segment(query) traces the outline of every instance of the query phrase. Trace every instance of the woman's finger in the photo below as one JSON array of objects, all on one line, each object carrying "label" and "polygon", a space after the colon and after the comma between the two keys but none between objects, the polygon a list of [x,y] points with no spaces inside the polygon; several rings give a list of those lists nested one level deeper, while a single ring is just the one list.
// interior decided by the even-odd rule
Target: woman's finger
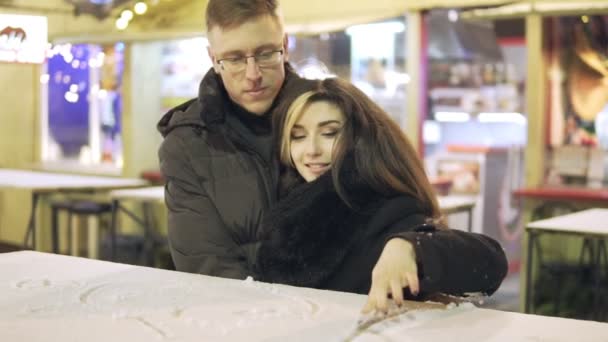
[{"label": "woman's finger", "polygon": [[375,306],[375,301],[374,297],[371,296],[371,291],[369,295],[368,294],[368,299],[366,303],[361,312],[364,314],[367,314],[373,311],[376,305]]},{"label": "woman's finger", "polygon": [[381,311],[386,313],[388,309],[387,300],[389,288],[387,283],[385,279],[375,279],[377,280],[372,282],[372,288],[370,291],[370,297],[372,297],[374,301],[375,307],[374,307],[377,311]]},{"label": "woman's finger", "polygon": [[411,293],[414,295],[418,295],[419,291],[419,280],[417,274],[413,273],[407,273],[406,275]]},{"label": "woman's finger", "polygon": [[378,298],[380,297],[377,292],[382,292],[380,285],[381,281],[378,277],[373,275],[372,282],[370,290],[368,294],[368,299],[366,304],[362,312],[367,313],[378,309]]},{"label": "woman's finger", "polygon": [[387,313],[388,309],[388,295],[387,290],[383,291],[379,291],[375,294],[376,302],[376,310],[385,313]]},{"label": "woman's finger", "polygon": [[391,287],[391,291],[392,297],[395,303],[400,306],[403,304],[403,288],[407,286],[407,283],[404,283],[396,279],[392,279],[390,287]]}]

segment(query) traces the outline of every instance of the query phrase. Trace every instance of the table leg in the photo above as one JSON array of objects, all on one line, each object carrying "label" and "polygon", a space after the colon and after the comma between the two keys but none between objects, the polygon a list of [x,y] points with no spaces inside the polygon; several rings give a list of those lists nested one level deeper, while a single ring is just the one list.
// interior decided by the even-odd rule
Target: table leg
[{"label": "table leg", "polygon": [[472,225],[473,213],[473,209],[472,207],[468,209],[468,227],[467,225],[468,232],[472,232]]},{"label": "table leg", "polygon": [[94,215],[92,215],[87,218],[88,234],[88,257],[92,259],[99,259],[99,219]]},{"label": "table leg", "polygon": [[528,245],[527,250],[526,273],[526,281],[525,279],[526,284],[525,288],[526,292],[524,310],[525,313],[531,313],[532,305],[532,299],[533,301],[532,293],[533,289],[532,288],[532,272],[533,264],[532,266],[533,256],[533,243],[536,238],[536,234],[532,232],[528,232]]},{"label": "table leg", "polygon": [[[599,242],[600,244],[598,250],[598,260],[599,262],[598,266],[600,281],[604,281],[598,285],[600,286],[599,290],[605,292],[608,288],[608,253],[606,245],[606,239],[600,239]],[[599,320],[606,321],[606,315],[608,312],[606,306],[608,306],[608,302],[606,300],[608,296],[608,291],[602,296],[606,302],[599,306],[604,309],[600,314]],[[603,258],[603,263],[601,262]]]},{"label": "table leg", "polygon": [[80,227],[79,215],[73,214],[69,214],[69,229],[72,233],[70,240],[70,251],[72,256],[80,256]]},{"label": "table leg", "polygon": [[[588,266],[591,271],[591,287],[590,285],[591,295],[595,301],[596,299],[595,293],[596,289],[595,285],[596,261],[596,253],[595,238],[592,236],[583,236],[583,242],[579,258],[578,265],[581,272]],[[585,315],[587,319],[592,319],[595,315],[595,311],[596,303],[591,304],[590,313],[586,311],[580,315]]]},{"label": "table leg", "polygon": [[59,209],[51,205],[52,224],[51,228],[52,232],[52,249],[53,253],[58,254],[59,254]]},{"label": "table leg", "polygon": [[602,298],[602,289],[601,285],[602,271],[602,256],[606,257],[605,256],[606,251],[605,242],[602,238],[592,239],[597,243],[594,249],[595,255],[591,258],[593,259],[592,263],[594,279],[594,314],[591,316],[595,319],[599,321],[603,317],[603,312],[601,312],[602,306],[600,302]]},{"label": "table leg", "polygon": [[32,190],[31,209],[30,217],[29,219],[23,244],[24,248],[28,249],[29,245],[30,235],[32,240],[31,249],[36,250],[36,220],[37,208],[40,194]]},{"label": "table leg", "polygon": [[117,229],[117,220],[118,212],[120,209],[120,204],[118,200],[112,200],[111,224],[110,231],[110,255],[111,261],[116,261],[116,249]]},{"label": "table leg", "polygon": [[151,221],[150,205],[146,200],[142,204],[143,218],[144,240],[144,246],[143,250],[145,254],[144,258],[147,266],[153,266],[154,262],[154,256],[152,252],[153,250],[153,241],[152,228],[150,223]]}]

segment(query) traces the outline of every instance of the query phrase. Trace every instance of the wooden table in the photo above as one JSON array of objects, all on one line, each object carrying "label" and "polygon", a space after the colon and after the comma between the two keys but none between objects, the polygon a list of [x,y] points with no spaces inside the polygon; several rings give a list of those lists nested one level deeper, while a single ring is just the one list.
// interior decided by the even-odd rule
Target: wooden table
[{"label": "wooden table", "polygon": [[89,342],[126,341],[291,341],[451,341],[577,341],[594,342],[605,341],[608,336],[608,324],[481,309],[468,304],[453,308],[433,303],[406,302],[405,309],[409,311],[356,332],[359,313],[366,300],[366,296],[346,293],[268,284],[249,280],[233,280],[39,252],[25,251],[0,254],[0,341],[85,341]]},{"label": "wooden table", "polygon": [[[153,247],[161,244],[163,237],[159,236],[156,228],[152,223],[150,212],[152,203],[164,203],[164,186],[154,186],[134,189],[122,189],[110,191],[109,195],[112,201],[111,240],[111,260],[116,260],[116,244],[118,215],[122,212],[135,222],[143,229],[144,235],[144,249],[143,253],[147,256],[147,264],[153,267],[152,252]],[[472,211],[475,205],[476,201],[474,196],[454,195],[438,197],[440,208],[443,213],[447,215],[462,212],[468,213],[468,221],[467,230],[470,232],[472,228]],[[139,216],[124,205],[124,201],[139,202],[142,204],[143,215]]]},{"label": "wooden table", "polygon": [[541,204],[533,207],[531,212],[533,220],[538,220],[553,216],[555,216],[556,209],[560,209],[559,214],[563,214],[588,208],[605,206],[608,201],[608,189],[604,188],[597,188],[599,189],[571,186],[546,186],[516,189],[512,194],[516,198],[534,200]]},{"label": "wooden table", "polygon": [[532,272],[534,251],[541,256],[542,250],[539,239],[541,234],[562,234],[578,236],[585,238],[585,243],[583,248],[588,248],[592,266],[595,272],[595,312],[599,315],[599,306],[601,265],[602,259],[604,259],[605,266],[608,267],[608,258],[606,255],[606,249],[605,240],[608,236],[608,209],[594,208],[570,214],[558,216],[548,219],[531,222],[527,224],[526,229],[528,236],[528,252],[526,268],[526,287],[525,312],[530,313],[533,299]]},{"label": "wooden table", "polygon": [[604,202],[608,201],[608,189],[603,188],[601,189],[597,189],[577,187],[557,186],[542,186],[544,187],[530,188],[525,188],[519,189],[513,192],[513,195],[517,197],[537,199],[547,200],[564,201],[562,200],[571,201],[598,202]]},{"label": "wooden table", "polygon": [[[150,205],[154,203],[164,203],[164,186],[155,186],[133,189],[123,189],[110,191],[109,195],[111,199],[112,203],[111,236],[111,259],[115,261],[116,253],[117,221],[120,212],[124,213],[141,227],[144,233],[144,248],[143,252],[146,256],[148,265],[153,266],[151,251],[156,244],[161,244],[160,240],[166,239],[160,236],[152,223]],[[142,203],[143,217],[140,217],[124,205],[123,201],[133,201]]]},{"label": "wooden table", "polygon": [[[134,189],[128,189],[114,190],[109,193],[113,203],[112,220],[112,234],[113,238],[112,245],[112,256],[114,256],[115,247],[116,227],[117,217],[120,212],[124,213],[141,226],[144,230],[145,234],[152,235],[151,221],[148,214],[151,203],[164,203],[164,186],[149,187]],[[472,212],[476,203],[476,196],[454,195],[439,196],[438,199],[440,210],[446,215],[462,212],[468,213],[467,229],[470,233],[472,229]],[[123,201],[137,201],[142,203],[144,213],[143,217],[139,217],[123,205]]]},{"label": "wooden table", "polygon": [[111,177],[88,176],[57,173],[42,172],[11,169],[0,169],[0,189],[23,189],[32,191],[30,216],[23,244],[25,248],[31,248],[36,249],[36,212],[40,198],[44,196],[60,193],[90,193],[98,191],[106,191],[111,189],[140,187],[146,185],[146,181],[139,179],[134,179]]},{"label": "wooden table", "polygon": [[464,212],[468,213],[467,229],[468,233],[472,231],[472,224],[473,210],[476,203],[476,196],[454,195],[448,195],[446,196],[438,196],[438,200],[440,209],[443,214],[447,215],[452,214],[460,212]]},{"label": "wooden table", "polygon": [[152,184],[164,184],[165,182],[164,178],[159,170],[146,170],[142,172],[141,171],[140,177],[148,181]]},{"label": "wooden table", "polygon": [[155,186],[153,187],[145,187],[134,189],[128,189],[112,190],[109,194],[112,199],[119,200],[135,200],[148,201],[162,203],[164,202],[164,186]]}]

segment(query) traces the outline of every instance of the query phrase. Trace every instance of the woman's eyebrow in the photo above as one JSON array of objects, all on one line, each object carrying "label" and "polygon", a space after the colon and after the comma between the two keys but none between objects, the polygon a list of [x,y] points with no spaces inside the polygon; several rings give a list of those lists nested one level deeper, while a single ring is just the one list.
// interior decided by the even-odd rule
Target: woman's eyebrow
[{"label": "woman's eyebrow", "polygon": [[[341,124],[342,122],[338,120],[325,120],[327,121],[322,121],[317,124],[318,127],[321,127],[326,126],[332,124]],[[297,124],[293,124],[295,125],[291,128],[294,129],[299,129],[303,130],[305,129],[303,125]]]},{"label": "woman's eyebrow", "polygon": [[341,122],[337,120],[327,120],[318,123],[318,126],[321,127],[331,124],[335,123],[336,124],[341,124]]}]

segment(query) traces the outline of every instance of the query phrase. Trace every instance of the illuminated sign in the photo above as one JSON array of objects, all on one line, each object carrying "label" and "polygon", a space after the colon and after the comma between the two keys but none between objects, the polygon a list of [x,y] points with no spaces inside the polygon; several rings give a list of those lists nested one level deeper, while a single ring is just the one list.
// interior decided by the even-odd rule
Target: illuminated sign
[{"label": "illuminated sign", "polygon": [[42,16],[10,15],[4,14],[0,14],[0,62],[35,63],[42,63],[45,61],[48,42],[48,27],[47,18]]}]

